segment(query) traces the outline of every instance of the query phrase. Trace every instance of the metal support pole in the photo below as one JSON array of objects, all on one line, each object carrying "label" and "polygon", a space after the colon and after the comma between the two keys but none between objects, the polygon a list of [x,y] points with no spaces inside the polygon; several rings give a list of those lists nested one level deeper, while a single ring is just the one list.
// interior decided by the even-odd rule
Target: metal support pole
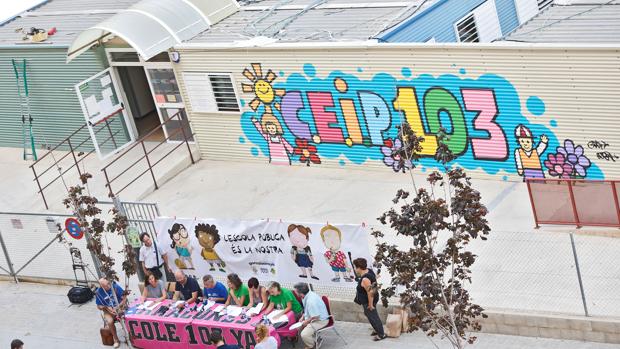
[{"label": "metal support pole", "polygon": [[539,223],[538,219],[535,205],[531,189],[530,180],[527,180],[526,183],[528,190],[529,197],[535,221],[535,228],[538,229],[539,227]]},{"label": "metal support pole", "polygon": [[577,211],[575,199],[573,190],[572,181],[569,180],[568,182],[567,180],[570,197],[573,212],[576,225],[578,229],[582,227],[581,226],[579,216]]},{"label": "metal support pole", "polygon": [[616,187],[616,183],[619,183],[616,181],[611,181],[610,184],[611,184],[614,202],[617,215],[618,222],[617,222],[620,227],[620,204],[618,199],[618,195]]},{"label": "metal support pole", "polygon": [[0,243],[3,250],[4,255],[5,253],[5,258],[7,262],[10,274],[10,276],[13,276],[15,283],[19,283],[18,278],[17,280],[17,275],[14,271],[12,262],[11,262],[9,254],[2,236],[1,230],[0,232]]},{"label": "metal support pole", "polygon": [[154,183],[155,189],[158,189],[158,187],[153,171],[152,166],[149,159],[147,150],[143,141],[139,142],[141,143],[149,169]]},{"label": "metal support pole", "polygon": [[[184,141],[186,144],[192,164],[196,164],[195,163],[190,145],[189,145],[187,136],[185,132],[184,127],[182,116],[182,112],[181,111],[177,113],[179,120],[181,126],[180,127],[183,135]],[[189,125],[189,120],[188,123]]]},{"label": "metal support pole", "polygon": [[587,317],[589,317],[584,289],[581,275],[580,270],[577,254],[574,240],[573,233],[570,233],[570,238],[573,252],[578,279],[581,295],[583,305],[586,318]]},{"label": "metal support pole", "polygon": [[39,189],[39,193],[40,193],[43,199],[46,209],[49,209],[49,207],[46,200],[44,195],[43,190],[41,187],[41,185],[33,164],[31,167],[32,170],[36,181]]},{"label": "metal support pole", "polygon": [[78,162],[73,148],[71,143],[70,138],[67,138],[68,146],[69,144],[70,151],[73,157],[74,161],[74,163],[78,172],[80,178],[81,180],[82,175],[81,171],[79,167],[79,163]]}]

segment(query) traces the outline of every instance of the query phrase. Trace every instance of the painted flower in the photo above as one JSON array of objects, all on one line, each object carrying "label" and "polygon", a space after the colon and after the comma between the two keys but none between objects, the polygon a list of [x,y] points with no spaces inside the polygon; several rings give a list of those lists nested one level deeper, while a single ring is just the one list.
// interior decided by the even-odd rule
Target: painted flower
[{"label": "painted flower", "polygon": [[558,177],[562,179],[570,179],[573,172],[573,167],[571,163],[567,162],[564,154],[560,153],[554,154],[548,154],[547,160],[544,161],[545,166],[549,169],[549,174],[552,176]]},{"label": "painted flower", "polygon": [[575,146],[572,140],[566,139],[564,142],[564,147],[557,147],[557,153],[563,155],[567,163],[571,164],[574,171],[573,175],[577,175],[582,177],[586,177],[586,170],[591,166],[591,162],[584,154],[584,150],[581,145]]},{"label": "painted flower", "polygon": [[392,168],[396,172],[402,171],[404,173],[406,169],[411,169],[411,162],[407,160],[403,160],[399,154],[399,152],[402,147],[402,143],[400,139],[397,138],[393,140],[391,139],[386,139],[384,142],[384,146],[381,147],[381,151],[384,156],[383,162],[387,166]]},{"label": "painted flower", "polygon": [[298,155],[300,157],[299,160],[302,163],[306,163],[307,166],[310,166],[310,163],[319,164],[321,163],[320,157],[316,154],[317,150],[316,146],[309,144],[308,140],[299,138],[297,138],[295,142],[296,142],[296,146],[294,149],[294,155]]}]

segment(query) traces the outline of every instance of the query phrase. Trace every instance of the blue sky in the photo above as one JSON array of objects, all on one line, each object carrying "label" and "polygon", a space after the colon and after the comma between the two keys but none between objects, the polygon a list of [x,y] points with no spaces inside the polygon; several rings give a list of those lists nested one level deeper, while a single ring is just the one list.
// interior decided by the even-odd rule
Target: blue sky
[{"label": "blue sky", "polygon": [[0,2],[0,24],[20,13],[40,3],[45,2],[45,0],[19,0],[17,1],[5,0]]}]

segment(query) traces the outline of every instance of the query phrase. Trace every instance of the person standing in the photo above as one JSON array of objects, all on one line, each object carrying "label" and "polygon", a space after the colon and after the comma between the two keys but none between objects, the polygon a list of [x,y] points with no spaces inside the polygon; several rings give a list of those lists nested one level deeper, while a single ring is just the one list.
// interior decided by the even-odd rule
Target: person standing
[{"label": "person standing", "polygon": [[140,239],[143,244],[140,249],[139,254],[139,260],[141,263],[142,268],[145,274],[149,272],[156,276],[158,280],[166,279],[163,276],[162,268],[164,265],[169,272],[171,271],[168,265],[167,257],[161,249],[148,233],[145,232],[140,235]]},{"label": "person standing", "polygon": [[387,337],[384,331],[383,325],[379,316],[376,306],[378,300],[378,296],[376,293],[376,276],[374,272],[368,268],[366,259],[362,258],[358,258],[353,261],[356,275],[360,278],[359,279],[356,290],[355,303],[360,304],[363,308],[364,313],[374,330],[373,334],[375,341],[383,340]]},{"label": "person standing", "polygon": [[117,319],[118,315],[117,311],[121,305],[126,304],[126,296],[122,287],[115,282],[112,283],[104,277],[99,280],[100,287],[95,292],[97,308],[103,312],[103,315],[106,326],[111,331],[114,341],[114,348],[120,347],[120,342],[117,334],[115,325],[114,324]]},{"label": "person standing", "polygon": [[301,295],[304,310],[303,315],[299,320],[302,324],[300,335],[305,346],[305,349],[310,349],[316,347],[315,334],[316,331],[323,328],[329,324],[329,314],[325,303],[319,295],[309,289],[308,283],[299,283],[294,286],[297,293]]}]

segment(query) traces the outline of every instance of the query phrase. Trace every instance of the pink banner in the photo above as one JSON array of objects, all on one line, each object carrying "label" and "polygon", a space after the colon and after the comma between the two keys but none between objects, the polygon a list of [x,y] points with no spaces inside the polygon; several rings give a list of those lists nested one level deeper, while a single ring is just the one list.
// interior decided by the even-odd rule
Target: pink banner
[{"label": "pink banner", "polygon": [[[236,344],[245,349],[253,349],[256,343],[255,328],[262,318],[260,314],[253,317],[232,317],[214,312],[215,305],[210,309],[206,309],[201,312],[189,309],[177,312],[172,309],[172,301],[166,300],[161,304],[171,307],[163,316],[156,314],[161,305],[152,310],[144,309],[135,309],[137,304],[130,308],[125,318],[126,325],[134,346],[138,348],[147,349],[153,348],[178,349],[202,348],[215,349],[215,346],[208,344],[209,335],[213,332],[221,332],[227,344]],[[279,331],[288,335],[288,325],[284,328],[277,331],[273,328],[270,329],[271,335],[275,337],[279,345],[280,341]],[[289,325],[295,322],[291,313],[289,317]]]}]

